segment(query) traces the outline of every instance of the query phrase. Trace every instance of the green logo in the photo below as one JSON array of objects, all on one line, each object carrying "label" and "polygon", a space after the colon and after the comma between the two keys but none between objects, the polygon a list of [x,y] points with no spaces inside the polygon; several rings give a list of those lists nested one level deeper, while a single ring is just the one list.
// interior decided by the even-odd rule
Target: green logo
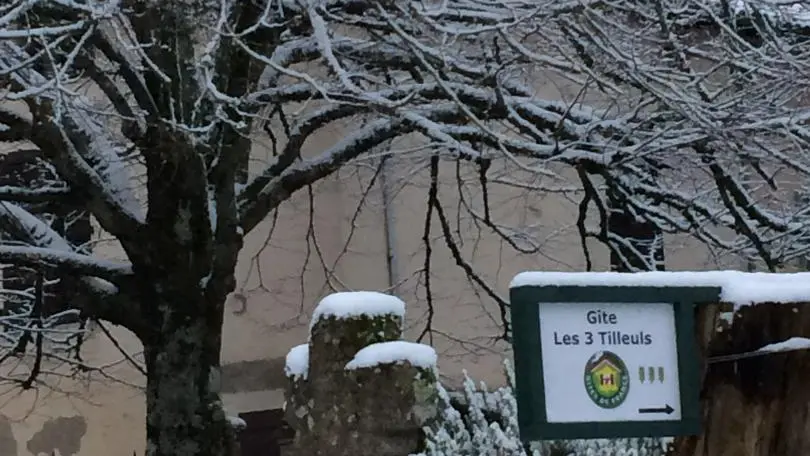
[{"label": "green logo", "polygon": [[586,391],[593,402],[601,408],[612,409],[622,404],[626,398],[630,387],[630,378],[625,363],[614,353],[608,351],[596,352],[585,365],[584,380]]}]

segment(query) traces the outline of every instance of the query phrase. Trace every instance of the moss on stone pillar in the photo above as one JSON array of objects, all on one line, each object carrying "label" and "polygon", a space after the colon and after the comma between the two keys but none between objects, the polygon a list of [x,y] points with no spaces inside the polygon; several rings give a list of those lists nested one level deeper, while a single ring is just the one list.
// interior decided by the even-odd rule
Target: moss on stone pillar
[{"label": "moss on stone pillar", "polygon": [[293,454],[303,456],[406,456],[419,450],[423,441],[422,428],[436,417],[438,392],[435,368],[436,355],[432,348],[424,345],[398,341],[402,331],[404,305],[396,298],[378,293],[361,292],[357,293],[343,293],[323,299],[314,313],[305,359],[302,346],[297,347],[289,354],[287,370],[289,381],[285,414],[289,424],[296,430],[296,437],[291,450]]}]

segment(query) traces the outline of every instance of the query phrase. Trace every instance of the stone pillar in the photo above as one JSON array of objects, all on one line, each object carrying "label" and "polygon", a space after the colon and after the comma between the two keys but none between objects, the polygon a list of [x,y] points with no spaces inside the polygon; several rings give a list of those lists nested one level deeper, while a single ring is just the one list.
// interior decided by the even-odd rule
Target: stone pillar
[{"label": "stone pillar", "polygon": [[321,301],[313,314],[309,343],[293,348],[287,356],[286,374],[291,381],[287,392],[286,417],[296,433],[291,453],[301,456],[406,456],[419,450],[423,440],[422,428],[437,415],[437,380],[435,370],[436,354],[432,347],[398,340],[401,335],[405,303],[393,296],[371,292],[332,293]]}]

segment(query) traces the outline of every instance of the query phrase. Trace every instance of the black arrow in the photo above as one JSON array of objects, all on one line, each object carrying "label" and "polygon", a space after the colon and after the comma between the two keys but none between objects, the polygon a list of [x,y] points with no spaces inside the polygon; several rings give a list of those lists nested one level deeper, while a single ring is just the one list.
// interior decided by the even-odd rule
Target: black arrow
[{"label": "black arrow", "polygon": [[653,408],[641,408],[637,411],[642,414],[661,413],[670,414],[675,411],[674,410],[671,406],[667,404],[665,407]]}]

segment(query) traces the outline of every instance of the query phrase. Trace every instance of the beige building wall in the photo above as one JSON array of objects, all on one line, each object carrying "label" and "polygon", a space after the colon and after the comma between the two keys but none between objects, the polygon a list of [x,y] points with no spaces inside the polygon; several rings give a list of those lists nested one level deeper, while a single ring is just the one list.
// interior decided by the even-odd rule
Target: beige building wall
[{"label": "beige building wall", "polygon": [[[457,384],[463,368],[474,378],[496,385],[502,382],[501,361],[509,356],[508,346],[497,338],[502,333],[499,305],[469,280],[450,254],[434,212],[429,241],[433,251],[430,280],[433,301],[429,304],[425,290],[425,244],[423,240],[428,186],[425,155],[417,153],[419,137],[407,137],[390,144],[392,161],[385,177],[391,197],[387,213],[379,178],[370,186],[378,160],[360,160],[312,187],[312,203],[306,190],[300,192],[247,236],[236,274],[244,302],[234,296],[227,302],[222,353],[222,396],[230,414],[281,407],[283,400],[283,361],[288,349],[307,340],[308,316],[319,299],[333,290],[381,290],[394,292],[408,303],[407,338],[414,340],[430,322],[432,330],[423,341],[435,345],[440,355],[440,368],[448,383]],[[58,372],[33,390],[22,392],[10,387],[0,393],[0,456],[50,454],[54,449],[64,456],[129,455],[143,452],[145,405],[141,389],[143,377],[127,358],[139,359],[139,343],[127,330],[111,327],[117,347],[97,327],[82,352],[87,364],[99,369],[70,375],[63,366],[48,366]],[[523,270],[583,270],[586,263],[575,226],[578,198],[576,191],[544,192],[491,183],[489,196],[493,217],[498,224],[515,228],[537,244],[536,253],[520,254],[458,207],[464,202],[472,211],[483,212],[482,197],[475,170],[466,165],[461,171],[463,202],[459,199],[459,179],[453,162],[441,165],[439,196],[462,255],[498,296],[507,300],[509,280]],[[707,250],[684,238],[668,238],[667,266],[672,269],[712,269],[736,264],[733,259],[713,258]],[[576,186],[571,176],[562,171],[557,177],[532,178],[503,164],[492,167],[490,180],[520,179],[534,186]],[[321,133],[306,145],[310,154],[324,150],[357,128],[349,123]],[[541,96],[569,100],[577,94],[544,77],[537,86]],[[253,149],[254,169],[271,159],[267,138],[260,138]],[[595,270],[605,270],[609,262],[606,250],[599,245],[589,244]],[[114,242],[99,242],[98,254],[107,257],[121,256]],[[391,255],[393,268],[388,267],[387,255]]]},{"label": "beige building wall", "polygon": [[[394,166],[389,179],[396,195],[390,209],[396,283],[389,283],[385,222],[380,185],[367,189],[371,173],[363,164],[350,167],[314,187],[314,209],[311,214],[308,194],[302,191],[279,209],[278,214],[249,234],[236,272],[246,303],[232,297],[227,304],[223,344],[223,401],[231,414],[281,407],[283,403],[283,359],[290,348],[307,340],[308,316],[319,298],[333,290],[392,290],[408,303],[407,338],[414,340],[428,324],[428,308],[422,271],[426,259],[423,237],[428,179],[424,168]],[[132,454],[143,450],[145,404],[140,390],[143,378],[102,332],[95,330],[83,350],[87,365],[108,367],[71,378],[48,377],[48,383],[30,391],[7,390],[0,406],[0,450],[13,434],[17,455],[27,456],[56,449],[63,455]],[[518,255],[486,230],[476,228],[469,217],[457,221],[458,192],[452,164],[443,164],[440,193],[447,216],[461,231],[459,246],[466,259],[503,300],[507,298],[509,280],[522,270],[584,270],[584,257],[574,225],[577,212],[575,194],[565,197],[492,186],[491,205],[498,221],[520,227],[541,241],[537,254]],[[433,297],[432,338],[423,340],[435,346],[440,354],[440,368],[448,383],[457,384],[463,368],[474,378],[494,385],[502,382],[502,360],[509,357],[508,345],[497,339],[502,332],[498,305],[469,282],[442,240],[441,228],[435,218],[431,228],[432,263],[430,277]],[[674,269],[716,268],[717,263],[705,250],[682,239],[670,239],[667,265]],[[109,328],[129,356],[138,358],[140,347],[132,335],[120,328]],[[589,244],[597,271],[607,269],[608,256],[604,247]],[[339,130],[312,148],[327,146],[342,134]],[[366,201],[358,213],[359,200]],[[15,454],[10,448],[0,454]]]}]

